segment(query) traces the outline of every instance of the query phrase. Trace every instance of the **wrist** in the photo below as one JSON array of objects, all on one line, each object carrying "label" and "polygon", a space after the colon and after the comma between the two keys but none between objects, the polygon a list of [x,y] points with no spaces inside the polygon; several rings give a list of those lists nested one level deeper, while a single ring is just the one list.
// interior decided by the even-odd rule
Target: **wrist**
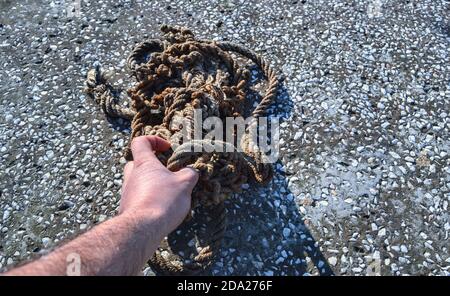
[{"label": "wrist", "polygon": [[128,222],[125,223],[132,224],[134,228],[138,233],[142,233],[148,239],[161,241],[167,234],[166,229],[165,217],[164,213],[159,212],[155,210],[129,209],[119,214],[118,217]]}]

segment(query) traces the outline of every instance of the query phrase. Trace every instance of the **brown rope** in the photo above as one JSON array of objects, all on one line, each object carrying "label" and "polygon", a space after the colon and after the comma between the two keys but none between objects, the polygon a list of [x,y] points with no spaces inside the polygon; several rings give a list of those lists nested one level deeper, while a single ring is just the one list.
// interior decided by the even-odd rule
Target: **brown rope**
[{"label": "brown rope", "polygon": [[[200,171],[200,178],[192,194],[192,207],[195,214],[209,218],[204,243],[197,239],[198,254],[191,260],[184,259],[174,254],[167,239],[149,262],[154,269],[165,274],[195,274],[210,266],[219,252],[225,228],[226,211],[223,201],[231,194],[240,191],[242,184],[250,180],[262,183],[269,181],[272,175],[272,167],[262,161],[262,154],[254,146],[247,130],[241,145],[243,152],[218,152],[212,148],[222,146],[224,151],[235,148],[232,144],[220,141],[202,140],[194,140],[193,131],[189,141],[185,143],[175,137],[181,132],[180,127],[171,123],[178,118],[186,119],[192,124],[194,120],[194,109],[201,109],[203,118],[214,116],[221,118],[243,116],[244,106],[250,73],[245,67],[239,65],[236,59],[230,53],[238,54],[254,62],[262,71],[269,83],[261,101],[252,113],[253,118],[264,116],[267,109],[276,97],[278,82],[276,73],[264,59],[252,51],[232,43],[196,39],[190,30],[178,27],[162,26],[163,40],[155,39],[146,41],[136,45],[126,62],[137,82],[128,92],[131,102],[131,108],[122,107],[113,90],[98,67],[89,71],[86,83],[86,92],[91,94],[107,115],[131,120],[131,131],[130,143],[133,138],[142,135],[157,135],[179,146],[175,149],[159,155],[161,162],[173,172],[189,165]],[[129,161],[133,158],[128,146],[125,156]]]}]

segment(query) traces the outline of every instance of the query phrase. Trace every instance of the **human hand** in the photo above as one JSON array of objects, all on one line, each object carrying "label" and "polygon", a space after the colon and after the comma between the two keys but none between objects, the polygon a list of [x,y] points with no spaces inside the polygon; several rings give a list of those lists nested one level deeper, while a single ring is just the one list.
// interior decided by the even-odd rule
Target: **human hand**
[{"label": "human hand", "polygon": [[163,233],[167,234],[174,230],[182,222],[189,212],[191,205],[191,194],[194,187],[198,180],[198,173],[193,168],[185,168],[177,172],[172,172],[162,165],[155,155],[155,152],[162,152],[170,149],[170,143],[156,136],[141,136],[136,138],[132,141],[131,148],[134,160],[127,163],[124,169],[124,179],[122,187],[122,193],[119,213],[123,214],[127,213],[143,219],[156,217],[164,221],[163,225],[164,229]]}]

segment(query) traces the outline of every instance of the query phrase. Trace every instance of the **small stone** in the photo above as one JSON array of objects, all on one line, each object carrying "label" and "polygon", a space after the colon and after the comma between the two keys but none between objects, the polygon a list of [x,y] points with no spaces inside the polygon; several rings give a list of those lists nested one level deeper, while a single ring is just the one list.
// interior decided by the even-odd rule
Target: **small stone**
[{"label": "small stone", "polygon": [[68,153],[69,154],[73,154],[76,150],[76,145],[72,145],[69,150]]},{"label": "small stone", "polygon": [[432,166],[431,164],[429,168],[430,172],[431,173],[436,173],[436,167],[433,163]]},{"label": "small stone", "polygon": [[372,231],[377,231],[378,230],[378,226],[374,223],[372,223],[371,226]]},{"label": "small stone", "polygon": [[52,240],[48,237],[44,237],[43,239],[42,237],[42,244],[45,246],[43,247],[48,247],[50,245],[51,241]]},{"label": "small stone", "polygon": [[9,218],[10,214],[10,211],[9,210],[5,210],[3,214],[3,221],[5,221]]},{"label": "small stone", "polygon": [[404,158],[406,159],[405,160],[408,162],[409,162],[413,163],[414,161],[414,159],[412,157],[408,156]]},{"label": "small stone", "polygon": [[391,152],[393,151],[389,152],[389,153],[392,157],[396,159],[400,159],[400,155],[395,152]]},{"label": "small stone", "polygon": [[328,260],[329,264],[333,266],[336,266],[337,262],[337,258],[333,256],[334,257],[330,257]]},{"label": "small stone", "polygon": [[401,244],[400,249],[402,253],[407,253],[408,251],[407,247],[404,245],[402,245]]},{"label": "small stone", "polygon": [[48,159],[52,159],[54,156],[54,152],[51,150],[50,150],[46,152],[46,155]]},{"label": "small stone", "polygon": [[275,262],[275,264],[279,264],[285,261],[285,258],[281,257],[279,257]]},{"label": "small stone", "polygon": [[400,247],[398,246],[391,246],[391,247],[394,251],[399,252],[400,251]]},{"label": "small stone", "polygon": [[59,211],[64,211],[72,207],[74,204],[73,202],[65,200],[66,201],[64,201],[59,205],[58,210]]}]

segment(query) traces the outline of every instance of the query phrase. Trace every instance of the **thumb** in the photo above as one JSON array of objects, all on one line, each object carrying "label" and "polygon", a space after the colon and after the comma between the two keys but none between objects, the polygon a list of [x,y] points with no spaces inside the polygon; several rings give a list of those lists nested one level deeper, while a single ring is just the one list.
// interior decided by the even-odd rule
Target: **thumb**
[{"label": "thumb", "polygon": [[123,177],[122,190],[123,191],[127,184],[134,167],[134,163],[133,161],[128,161],[124,167]]},{"label": "thumb", "polygon": [[194,169],[195,168],[186,167],[175,173],[181,182],[185,182],[187,185],[187,190],[191,193],[199,178],[199,175],[198,170]]}]

